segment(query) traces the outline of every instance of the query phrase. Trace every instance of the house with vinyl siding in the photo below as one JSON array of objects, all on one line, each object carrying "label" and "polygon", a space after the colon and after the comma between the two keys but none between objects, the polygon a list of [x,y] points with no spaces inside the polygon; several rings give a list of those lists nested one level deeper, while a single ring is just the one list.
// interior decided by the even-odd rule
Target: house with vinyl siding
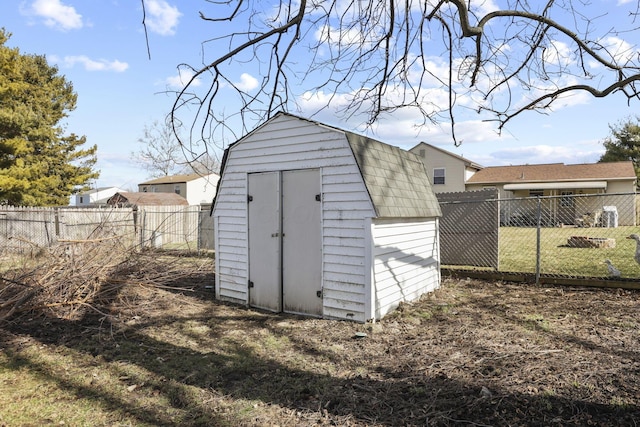
[{"label": "house with vinyl siding", "polygon": [[199,174],[196,173],[192,174],[170,175],[149,180],[142,183],[138,184],[138,192],[145,193],[174,193],[181,196],[187,200],[190,205],[196,205],[210,203],[215,196],[216,187],[219,179],[219,175],[215,173],[205,174]]},{"label": "house with vinyl siding", "polygon": [[[486,167],[474,174],[466,183],[466,190],[471,191],[493,188],[497,190],[501,199],[537,197],[552,197],[549,216],[556,219],[556,223],[575,225],[582,218],[595,212],[601,212],[603,200],[617,210],[620,225],[636,225],[636,195],[637,179],[632,161],[621,161],[586,164],[565,164],[561,163],[496,166]],[[595,197],[599,195],[607,195],[606,199]]]},{"label": "house with vinyl siding", "polygon": [[468,180],[477,172],[484,168],[482,165],[433,145],[421,141],[420,143],[408,150],[418,156],[424,164],[430,177],[433,191],[437,194],[441,193],[460,192],[465,191],[465,186]]},{"label": "house with vinyl siding", "polygon": [[75,206],[80,207],[101,205],[105,204],[110,197],[119,192],[126,191],[117,187],[100,187],[84,192],[75,195]]},{"label": "house with vinyl siding", "polygon": [[440,286],[440,256],[438,223],[441,213],[424,165],[417,156],[399,148],[334,127],[285,113],[279,113],[227,148],[224,154],[218,187],[212,211],[214,221],[216,261],[215,293],[220,299],[271,311],[363,322],[382,318],[401,303],[414,300]]}]

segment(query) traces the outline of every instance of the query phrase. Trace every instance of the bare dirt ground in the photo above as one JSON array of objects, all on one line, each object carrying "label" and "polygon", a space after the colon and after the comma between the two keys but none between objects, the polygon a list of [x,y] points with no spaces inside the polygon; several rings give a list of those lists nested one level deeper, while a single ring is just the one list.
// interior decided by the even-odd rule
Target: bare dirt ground
[{"label": "bare dirt ground", "polygon": [[292,426],[325,425],[356,426],[456,426],[637,425],[640,421],[640,293],[636,291],[498,283],[446,277],[440,289],[413,304],[404,305],[377,324],[364,324],[272,314],[216,301],[210,288],[213,273],[200,267],[195,272],[185,271],[179,283],[157,286],[126,284],[108,301],[94,307],[81,319],[67,320],[31,315],[0,325],[0,343],[11,357],[18,358],[31,346],[46,346],[77,351],[108,372],[115,365],[145,370],[145,381],[122,375],[114,380],[127,383],[131,392],[120,396],[111,406],[134,425],[199,425]]}]

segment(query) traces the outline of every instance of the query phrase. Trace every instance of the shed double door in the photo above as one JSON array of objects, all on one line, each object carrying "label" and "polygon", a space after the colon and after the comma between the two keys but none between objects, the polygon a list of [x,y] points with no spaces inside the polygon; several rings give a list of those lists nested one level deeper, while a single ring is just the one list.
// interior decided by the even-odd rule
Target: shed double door
[{"label": "shed double door", "polygon": [[320,173],[318,169],[254,173],[248,175],[249,304],[254,307],[280,312],[296,313],[317,316],[322,316],[321,267],[321,222]]}]

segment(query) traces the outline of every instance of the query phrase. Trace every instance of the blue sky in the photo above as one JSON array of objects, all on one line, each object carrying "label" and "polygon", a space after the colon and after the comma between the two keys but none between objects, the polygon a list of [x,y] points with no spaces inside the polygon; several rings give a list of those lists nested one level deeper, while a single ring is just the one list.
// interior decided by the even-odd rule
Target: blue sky
[{"label": "blue sky", "polygon": [[[221,35],[213,32],[217,27],[200,19],[198,13],[207,4],[202,1],[182,1],[146,0],[146,18],[151,56],[149,60],[142,19],[142,2],[130,0],[3,0],[0,4],[0,25],[13,34],[7,45],[28,54],[44,54],[73,85],[78,97],[78,106],[66,122],[67,131],[86,136],[88,143],[98,145],[98,168],[102,173],[95,185],[134,189],[149,176],[143,167],[131,159],[131,153],[139,148],[138,141],[145,127],[162,120],[171,108],[175,98],[165,91],[178,89],[188,75],[179,76],[178,65],[182,63],[201,64],[202,41]],[[379,140],[408,149],[423,140],[486,166],[550,162],[581,163],[596,162],[604,150],[601,142],[609,135],[609,125],[638,114],[638,102],[628,105],[625,97],[614,95],[604,99],[576,96],[557,106],[549,114],[527,113],[514,118],[499,137],[493,125],[479,122],[471,116],[458,122],[457,131],[462,146],[455,147],[447,131],[447,126],[429,125],[417,132],[412,126],[417,120],[409,114],[399,114],[394,122],[384,121],[369,132],[356,123],[345,122],[328,109],[313,118],[345,129],[370,134]],[[598,4],[614,12],[601,18],[600,26],[615,25],[616,13],[625,14],[636,2],[607,0],[593,0]],[[236,69],[235,82],[250,88],[260,77],[258,68],[248,63]],[[308,100],[300,103],[302,110],[293,113],[308,116],[325,101],[326,94],[312,93]],[[639,38],[634,32],[625,36]]]}]

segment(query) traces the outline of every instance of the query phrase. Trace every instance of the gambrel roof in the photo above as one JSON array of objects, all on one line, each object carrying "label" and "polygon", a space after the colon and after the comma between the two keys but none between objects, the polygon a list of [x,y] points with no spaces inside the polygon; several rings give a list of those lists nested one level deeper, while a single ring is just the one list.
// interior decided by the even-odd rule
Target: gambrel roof
[{"label": "gambrel roof", "polygon": [[[440,206],[432,189],[426,169],[423,163],[417,155],[397,147],[329,125],[283,112],[278,112],[274,116],[245,136],[229,146],[225,151],[219,175],[223,176],[229,150],[249,136],[279,117],[283,116],[305,121],[318,126],[322,126],[344,134],[353,154],[378,218],[425,218],[441,216]],[[218,188],[222,183],[222,178],[218,183]]]}]

